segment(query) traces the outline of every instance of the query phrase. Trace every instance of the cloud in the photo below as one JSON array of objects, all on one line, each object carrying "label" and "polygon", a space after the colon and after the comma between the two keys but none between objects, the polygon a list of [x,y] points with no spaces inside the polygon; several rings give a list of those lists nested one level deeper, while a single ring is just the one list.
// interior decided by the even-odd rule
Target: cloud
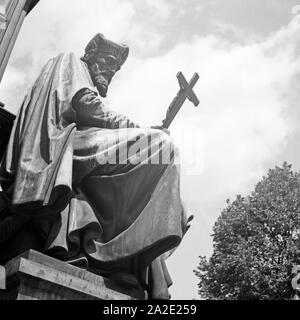
[{"label": "cloud", "polygon": [[[160,26],[168,20],[173,9],[169,2],[143,1],[143,9],[140,2],[111,0],[106,1],[50,0],[43,0],[31,14],[23,28],[0,90],[1,97],[12,111],[16,111],[28,86],[47,59],[63,51],[74,51],[80,56],[86,43],[96,32],[101,32],[115,40],[129,43],[131,52],[128,62],[113,82],[106,103],[117,111],[127,114],[133,120],[145,126],[160,123],[170,102],[179,89],[175,75],[180,69],[188,79],[197,71],[201,77],[194,89],[201,102],[197,109],[187,102],[183,107],[171,128],[172,134],[179,142],[183,135],[190,140],[180,147],[183,152],[187,144],[204,153],[194,161],[201,162],[201,171],[194,175],[187,174],[187,161],[183,162],[182,187],[183,199],[195,214],[193,227],[168,263],[174,282],[172,289],[173,298],[184,299],[196,297],[197,290],[196,279],[192,272],[198,263],[197,255],[210,254],[212,246],[210,235],[212,226],[227,198],[239,193],[248,193],[263,174],[270,164],[274,162],[285,147],[296,126],[287,115],[291,107],[290,98],[299,87],[299,82],[292,86],[300,71],[299,46],[299,16],[295,16],[288,25],[264,38],[249,37],[243,42],[235,42],[225,33],[210,34],[203,36],[197,34],[163,51],[160,45],[170,36],[169,32],[158,31],[156,24]],[[224,29],[239,30],[227,24]],[[140,12],[148,12],[147,19],[141,16]],[[151,11],[144,10],[152,6]],[[186,27],[180,24],[178,29]]]},{"label": "cloud", "polygon": [[292,14],[299,14],[300,10],[300,5],[295,5],[292,9],[291,13],[292,11]]},{"label": "cloud", "polygon": [[172,12],[171,7],[171,3],[166,1],[167,0],[146,0],[145,2],[149,7],[153,9],[154,17],[156,16],[159,19],[165,21],[171,16]]}]

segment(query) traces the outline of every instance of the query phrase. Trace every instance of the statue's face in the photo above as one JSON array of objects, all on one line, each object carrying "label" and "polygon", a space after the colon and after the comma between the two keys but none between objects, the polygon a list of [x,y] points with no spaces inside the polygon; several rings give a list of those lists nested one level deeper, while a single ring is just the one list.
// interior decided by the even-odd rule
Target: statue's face
[{"label": "statue's face", "polygon": [[115,74],[120,68],[117,59],[113,56],[111,55],[99,54],[95,59],[92,64],[89,65],[89,71],[90,73],[95,86],[96,86],[99,93],[102,97],[106,97],[108,89],[108,87],[112,79]]}]

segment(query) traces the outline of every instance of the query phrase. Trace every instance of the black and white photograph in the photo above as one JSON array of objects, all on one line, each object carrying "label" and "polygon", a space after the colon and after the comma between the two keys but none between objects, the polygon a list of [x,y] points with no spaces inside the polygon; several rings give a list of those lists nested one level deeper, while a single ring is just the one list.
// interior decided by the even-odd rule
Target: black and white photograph
[{"label": "black and white photograph", "polygon": [[[300,300],[300,0],[21,0],[0,0],[0,300],[92,300],[105,303],[99,310],[98,317],[122,315],[132,318],[145,314],[152,315],[200,316],[200,303],[209,300]],[[139,300],[147,304],[134,306]]]}]

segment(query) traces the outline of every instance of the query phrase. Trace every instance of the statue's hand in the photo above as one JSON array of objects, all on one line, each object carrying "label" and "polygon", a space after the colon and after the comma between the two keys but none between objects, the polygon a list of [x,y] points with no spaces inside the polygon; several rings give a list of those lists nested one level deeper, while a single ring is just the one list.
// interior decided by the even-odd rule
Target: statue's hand
[{"label": "statue's hand", "polygon": [[165,128],[161,125],[157,125],[155,126],[151,126],[152,129],[156,129],[164,131],[166,134],[170,135],[170,131],[166,128]]}]

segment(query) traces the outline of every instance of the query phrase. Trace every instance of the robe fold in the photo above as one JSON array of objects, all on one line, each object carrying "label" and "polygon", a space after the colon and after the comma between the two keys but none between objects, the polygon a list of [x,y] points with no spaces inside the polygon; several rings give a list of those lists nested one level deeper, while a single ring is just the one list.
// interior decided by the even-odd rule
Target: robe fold
[{"label": "robe fold", "polygon": [[[175,163],[174,158],[177,151],[167,135],[161,131],[153,129],[146,131],[123,117],[112,112],[104,107],[95,89],[85,64],[73,54],[62,54],[48,62],[26,96],[17,116],[1,168],[1,185],[6,197],[10,199],[11,216],[22,216],[31,221],[43,242],[42,251],[57,258],[86,268],[94,272],[109,277],[115,274],[133,274],[143,288],[149,290],[151,298],[168,298],[167,288],[172,284],[164,261],[179,244],[187,228],[187,220],[180,196],[179,166]],[[128,150],[134,150],[139,137],[148,139],[151,143],[139,152],[146,154],[146,162],[132,164],[127,153],[126,163],[102,163],[108,151],[115,155],[126,144]],[[152,164],[150,160],[156,153],[149,154],[149,148],[159,153],[171,147],[173,156],[169,163]]]},{"label": "robe fold", "polygon": [[31,214],[46,214],[54,211],[59,212],[65,208],[71,196],[72,184],[72,170],[73,140],[76,130],[76,114],[72,107],[72,99],[77,92],[84,88],[94,89],[89,73],[80,60],[73,54],[62,54],[55,58],[50,60],[43,69],[32,87],[28,92],[18,113],[9,142],[1,173],[1,184],[4,191],[13,186],[11,198],[13,211]]}]

